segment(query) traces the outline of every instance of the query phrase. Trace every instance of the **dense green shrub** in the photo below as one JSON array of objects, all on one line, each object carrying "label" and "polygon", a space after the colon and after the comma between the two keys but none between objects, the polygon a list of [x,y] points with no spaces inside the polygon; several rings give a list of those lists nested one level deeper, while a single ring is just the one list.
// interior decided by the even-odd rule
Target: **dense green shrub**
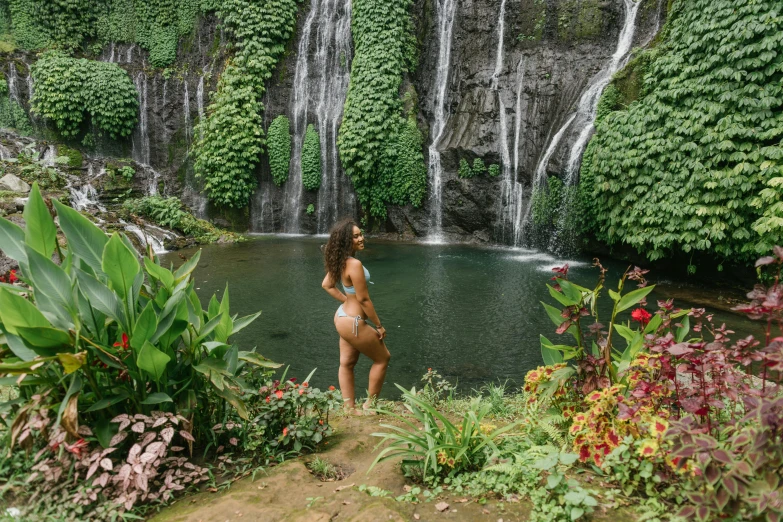
[{"label": "dense green shrub", "polygon": [[398,129],[397,134],[386,154],[387,161],[392,164],[387,168],[390,175],[388,194],[389,203],[399,205],[411,204],[416,207],[420,206],[426,193],[427,172],[422,152],[423,138],[417,126],[415,116],[411,115]]},{"label": "dense green shrub", "polygon": [[53,122],[64,137],[78,135],[85,111],[90,116],[93,124],[99,129],[106,132],[113,138],[131,135],[137,121],[138,105],[136,89],[125,71],[116,64],[71,58],[57,51],[51,51],[44,54],[32,67],[32,75],[36,86],[31,102],[34,112]]},{"label": "dense green shrub", "polygon": [[500,175],[501,171],[500,165],[496,164],[491,164],[488,168],[488,175],[492,177],[496,177],[496,176]]},{"label": "dense green shrub", "polygon": [[[355,52],[352,64],[351,79],[344,108],[344,116],[338,141],[342,163],[348,176],[352,179],[359,203],[372,215],[382,219],[386,214],[386,205],[393,198],[390,189],[395,173],[395,158],[387,157],[390,150],[399,153],[405,146],[406,136],[410,136],[406,121],[401,115],[402,107],[399,92],[403,72],[413,70],[415,66],[416,50],[409,12],[411,0],[359,0],[353,3],[352,24]],[[402,141],[394,146],[387,146],[392,137]],[[410,199],[418,200],[418,194],[412,194]],[[410,154],[415,155],[416,151],[411,150]],[[419,190],[415,184],[413,190]]]},{"label": "dense green shrub", "polygon": [[474,159],[472,166],[472,171],[474,175],[479,175],[483,174],[487,172],[487,168],[482,159],[478,157]]},{"label": "dense green shrub", "polygon": [[172,229],[194,238],[200,243],[212,243],[221,239],[231,241],[239,240],[237,236],[227,231],[219,229],[206,220],[199,219],[192,215],[178,197],[164,197],[158,195],[126,200],[123,204],[123,209],[127,212],[146,218],[158,225]]},{"label": "dense green shrub", "polygon": [[305,190],[316,191],[320,188],[322,175],[321,166],[321,151],[319,135],[313,124],[309,124],[307,127],[302,148],[301,159],[302,182]]},{"label": "dense green shrub", "polygon": [[470,178],[474,175],[470,165],[468,161],[464,158],[462,158],[459,163],[458,174],[460,178]]},{"label": "dense green shrub", "polygon": [[268,130],[267,143],[270,167],[271,172],[274,183],[279,186],[287,180],[290,168],[291,150],[291,144],[290,123],[289,118],[284,115],[279,115],[271,123]]},{"label": "dense green shrub", "polygon": [[257,184],[254,174],[264,143],[262,121],[264,82],[272,75],[272,71],[294,29],[296,18],[297,4],[295,0],[269,0],[263,4],[244,0],[224,0],[220,14],[226,26],[236,37],[236,54],[221,76],[217,90],[207,110],[207,117],[197,125],[199,135],[203,136],[197,143],[195,149],[196,158],[195,167],[196,175],[204,180],[205,191],[211,200],[221,207],[241,208],[245,206]]},{"label": "dense green shrub", "polygon": [[22,106],[17,101],[10,98],[6,84],[0,81],[0,86],[5,91],[0,93],[0,128],[10,128],[15,129],[20,135],[31,135],[33,131],[33,127],[27,114]]},{"label": "dense green shrub", "polygon": [[606,243],[627,243],[654,260],[674,252],[704,252],[748,262],[757,254],[783,242],[783,201],[783,55],[778,51],[783,43],[783,19],[778,1],[762,0],[750,3],[745,0],[678,0],[673,4],[662,45],[650,53],[638,100],[626,108],[605,115],[587,149],[582,168],[582,190],[593,209],[595,235]]},{"label": "dense green shrub", "polygon": [[11,17],[11,22],[14,40],[19,47],[29,50],[36,50],[41,49],[49,45],[51,41],[47,28],[42,25],[42,21],[44,16],[44,2],[41,0],[9,0],[8,4]]}]

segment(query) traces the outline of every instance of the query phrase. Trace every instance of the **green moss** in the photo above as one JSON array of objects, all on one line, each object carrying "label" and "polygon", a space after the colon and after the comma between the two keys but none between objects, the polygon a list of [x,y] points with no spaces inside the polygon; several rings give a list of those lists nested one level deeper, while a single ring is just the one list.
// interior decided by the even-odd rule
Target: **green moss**
[{"label": "green moss", "polygon": [[81,168],[83,161],[83,156],[81,152],[75,149],[68,147],[65,145],[57,145],[57,156],[64,156],[68,157],[68,166],[71,168]]},{"label": "green moss", "polygon": [[637,100],[643,95],[644,81],[644,77],[647,72],[652,56],[650,52],[642,52],[633,58],[626,67],[617,73],[611,82],[616,88],[619,94],[617,101],[619,105],[617,108],[624,107]]},{"label": "green moss", "polygon": [[577,40],[595,38],[601,34],[602,24],[602,16],[601,3],[597,0],[562,0],[557,8],[558,36],[561,40]]}]

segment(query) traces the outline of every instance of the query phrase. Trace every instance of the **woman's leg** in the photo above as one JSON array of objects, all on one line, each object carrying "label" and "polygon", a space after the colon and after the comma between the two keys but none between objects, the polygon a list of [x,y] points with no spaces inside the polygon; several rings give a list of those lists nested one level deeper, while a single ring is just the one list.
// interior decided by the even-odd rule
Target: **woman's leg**
[{"label": "woman's leg", "polygon": [[359,321],[358,335],[353,334],[354,319],[350,317],[338,317],[335,322],[338,331],[342,339],[347,341],[354,349],[370,358],[373,362],[369,377],[368,401],[364,407],[369,407],[371,401],[379,396],[384,381],[390,358],[390,354],[384,342],[379,339],[377,332],[363,321]]},{"label": "woman's leg", "polygon": [[338,372],[338,379],[345,407],[352,410],[355,406],[354,368],[359,358],[360,352],[354,348],[344,339],[340,337],[339,345],[340,353],[340,364]]}]

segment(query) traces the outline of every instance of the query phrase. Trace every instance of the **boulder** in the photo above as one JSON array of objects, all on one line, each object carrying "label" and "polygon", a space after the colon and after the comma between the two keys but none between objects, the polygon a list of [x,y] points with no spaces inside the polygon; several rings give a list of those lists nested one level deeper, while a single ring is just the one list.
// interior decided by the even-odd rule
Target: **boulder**
[{"label": "boulder", "polygon": [[22,193],[30,193],[31,188],[28,184],[16,176],[12,174],[7,174],[0,179],[0,190]]}]

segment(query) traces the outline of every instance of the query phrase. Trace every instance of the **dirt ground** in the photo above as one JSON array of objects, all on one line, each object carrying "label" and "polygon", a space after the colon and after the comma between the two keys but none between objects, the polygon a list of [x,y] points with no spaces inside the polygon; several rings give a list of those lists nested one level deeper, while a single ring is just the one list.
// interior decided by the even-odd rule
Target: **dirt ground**
[{"label": "dirt ground", "polygon": [[[527,521],[530,508],[527,502],[502,502],[491,500],[482,505],[476,499],[445,492],[435,500],[416,504],[396,501],[392,498],[373,497],[357,488],[361,485],[374,486],[391,491],[393,497],[404,494],[406,483],[397,463],[392,461],[381,463],[367,473],[376,455],[373,450],[378,440],[370,434],[381,430],[379,423],[389,423],[389,417],[339,417],[334,423],[336,433],[318,456],[353,472],[340,481],[323,482],[311,474],[305,464],[316,456],[310,455],[292,460],[269,470],[267,475],[257,473],[255,481],[244,479],[233,484],[229,490],[222,493],[202,493],[183,497],[150,519],[155,522],[277,522],[327,522],[336,521],[359,522],[392,521],[397,522],[420,521],[475,521],[508,522]],[[598,512],[594,514],[594,520],[628,520],[615,514]],[[443,502],[449,507],[440,512],[435,506]]]}]

